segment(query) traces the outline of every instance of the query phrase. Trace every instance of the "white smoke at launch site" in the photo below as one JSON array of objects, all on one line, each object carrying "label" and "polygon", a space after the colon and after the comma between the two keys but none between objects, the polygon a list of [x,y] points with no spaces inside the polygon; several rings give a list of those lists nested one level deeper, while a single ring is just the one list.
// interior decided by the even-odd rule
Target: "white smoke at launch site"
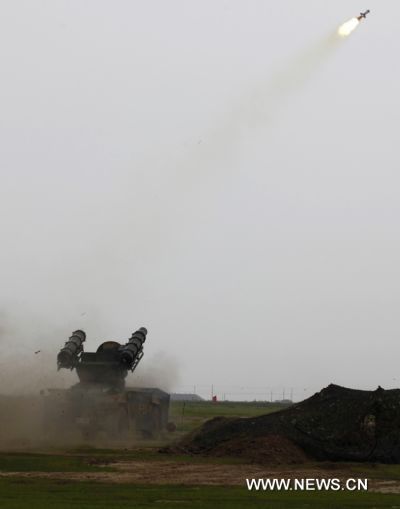
[{"label": "white smoke at launch site", "polygon": [[[17,315],[2,313],[0,318],[1,322],[0,337],[0,394],[38,394],[42,390],[50,388],[67,388],[79,381],[75,370],[57,369],[56,359],[59,351],[68,337],[65,333],[65,323],[58,327],[50,321],[40,320],[28,311]],[[145,362],[141,363],[132,376],[129,372],[126,381],[127,386],[152,387],[159,387],[165,390],[172,390],[179,381],[179,366],[174,356],[162,351],[146,357]],[[105,338],[99,338],[93,349],[94,351]],[[103,323],[97,319],[97,328]],[[119,340],[125,342],[128,338]],[[91,347],[84,350],[90,351]]]},{"label": "white smoke at launch site", "polygon": [[57,372],[56,357],[59,347],[57,343],[63,330],[35,317],[34,312],[26,310],[22,313],[2,312],[0,318],[2,326],[0,332],[0,394],[39,394],[40,390],[52,387],[66,388],[77,381],[77,376],[70,371]]}]

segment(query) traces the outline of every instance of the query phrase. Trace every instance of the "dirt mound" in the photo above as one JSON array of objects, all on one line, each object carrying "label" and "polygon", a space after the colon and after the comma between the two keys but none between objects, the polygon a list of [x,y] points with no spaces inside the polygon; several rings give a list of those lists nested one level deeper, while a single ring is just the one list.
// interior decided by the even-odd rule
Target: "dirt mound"
[{"label": "dirt mound", "polygon": [[380,387],[375,391],[360,391],[331,385],[310,398],[298,404],[278,412],[254,418],[227,419],[219,418],[207,422],[198,430],[190,435],[177,446],[179,451],[221,456],[236,456],[263,462],[287,463],[304,461],[307,457],[319,460],[374,461],[385,463],[400,463],[400,390],[384,390]]},{"label": "dirt mound", "polygon": [[296,464],[303,463],[309,459],[303,450],[285,437],[280,435],[269,435],[252,438],[235,438],[222,443],[216,446],[213,450],[213,455],[216,456],[227,457],[227,456],[243,458],[255,463],[282,464]]}]

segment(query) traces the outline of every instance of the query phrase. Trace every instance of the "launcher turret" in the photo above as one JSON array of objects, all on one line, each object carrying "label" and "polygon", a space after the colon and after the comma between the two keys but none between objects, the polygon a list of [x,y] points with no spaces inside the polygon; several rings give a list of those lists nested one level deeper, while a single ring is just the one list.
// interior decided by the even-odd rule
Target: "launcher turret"
[{"label": "launcher turret", "polygon": [[80,356],[83,351],[83,343],[86,339],[86,335],[84,331],[80,330],[75,330],[71,336],[60,351],[57,357],[57,363],[58,369],[62,368],[71,369],[75,368],[78,363],[80,359]]},{"label": "launcher turret", "polygon": [[133,333],[127,344],[126,344],[120,348],[120,355],[121,363],[125,366],[127,370],[134,371],[143,356],[143,343],[145,342],[147,334],[147,329],[143,327]]},{"label": "launcher turret", "polygon": [[83,346],[86,336],[84,332],[80,330],[75,331],[58,354],[57,361],[58,369],[62,368],[69,369],[76,369],[81,384],[85,386],[95,384],[105,387],[109,387],[120,388],[124,386],[124,381],[127,375],[128,371],[134,371],[143,356],[143,345],[146,339],[147,333],[147,329],[143,327],[132,334],[128,342],[124,345],[114,341],[107,341],[102,343],[98,348],[96,352],[83,352]]}]

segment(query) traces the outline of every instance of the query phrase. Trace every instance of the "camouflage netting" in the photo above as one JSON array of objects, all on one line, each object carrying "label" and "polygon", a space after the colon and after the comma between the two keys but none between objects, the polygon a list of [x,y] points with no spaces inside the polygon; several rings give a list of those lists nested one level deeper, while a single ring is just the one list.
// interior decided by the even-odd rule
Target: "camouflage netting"
[{"label": "camouflage netting", "polygon": [[360,391],[331,385],[306,400],[279,412],[254,418],[241,418],[231,419],[219,418],[209,421],[179,444],[178,449],[187,453],[196,454],[239,456],[256,461],[275,461],[279,463],[300,462],[308,457],[319,460],[400,463],[400,390],[384,390],[380,387],[375,391]]}]

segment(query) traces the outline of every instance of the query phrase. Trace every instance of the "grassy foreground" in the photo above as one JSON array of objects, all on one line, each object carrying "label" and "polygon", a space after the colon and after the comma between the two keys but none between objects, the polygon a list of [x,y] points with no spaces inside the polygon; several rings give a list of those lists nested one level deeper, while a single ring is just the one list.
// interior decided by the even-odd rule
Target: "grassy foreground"
[{"label": "grassy foreground", "polygon": [[34,480],[14,478],[10,479],[0,479],[0,508],[5,509],[79,509],[105,509],[162,507],[175,508],[203,508],[235,509],[258,508],[285,509],[305,509],[390,508],[400,508],[400,495],[386,495],[370,493],[347,493],[343,492],[333,493],[250,493],[243,487],[193,487],[169,485],[165,486],[144,486],[124,484],[109,484],[86,482],[75,483],[62,481]]},{"label": "grassy foreground", "polygon": [[97,466],[91,457],[85,456],[73,455],[26,453],[0,453],[0,472],[88,472],[113,471],[112,468],[105,466]]},{"label": "grassy foreground", "polygon": [[[173,508],[264,509],[370,509],[375,508],[400,509],[400,495],[354,492],[248,492],[245,486],[236,487],[226,486],[148,485],[125,483],[96,482],[85,479],[85,472],[117,472],[113,467],[114,460],[127,460],[149,462],[149,473],[154,462],[199,463],[237,463],[239,459],[191,457],[159,454],[156,447],[150,445],[140,449],[120,448],[108,449],[97,448],[89,445],[60,450],[49,450],[45,453],[33,452],[0,452],[0,470],[5,476],[0,478],[0,509],[103,509],[167,507]],[[189,402],[184,405],[180,402],[172,405],[172,419],[178,424],[178,436],[192,429],[211,417],[217,416],[234,417],[249,417],[280,410],[283,406],[265,403],[237,403],[225,402],[214,404],[207,402]],[[368,477],[373,479],[400,480],[400,465],[374,465],[346,464],[346,470],[355,477]],[[23,472],[79,472],[79,480],[24,477]],[[22,472],[18,475],[6,478],[7,472]]]}]

